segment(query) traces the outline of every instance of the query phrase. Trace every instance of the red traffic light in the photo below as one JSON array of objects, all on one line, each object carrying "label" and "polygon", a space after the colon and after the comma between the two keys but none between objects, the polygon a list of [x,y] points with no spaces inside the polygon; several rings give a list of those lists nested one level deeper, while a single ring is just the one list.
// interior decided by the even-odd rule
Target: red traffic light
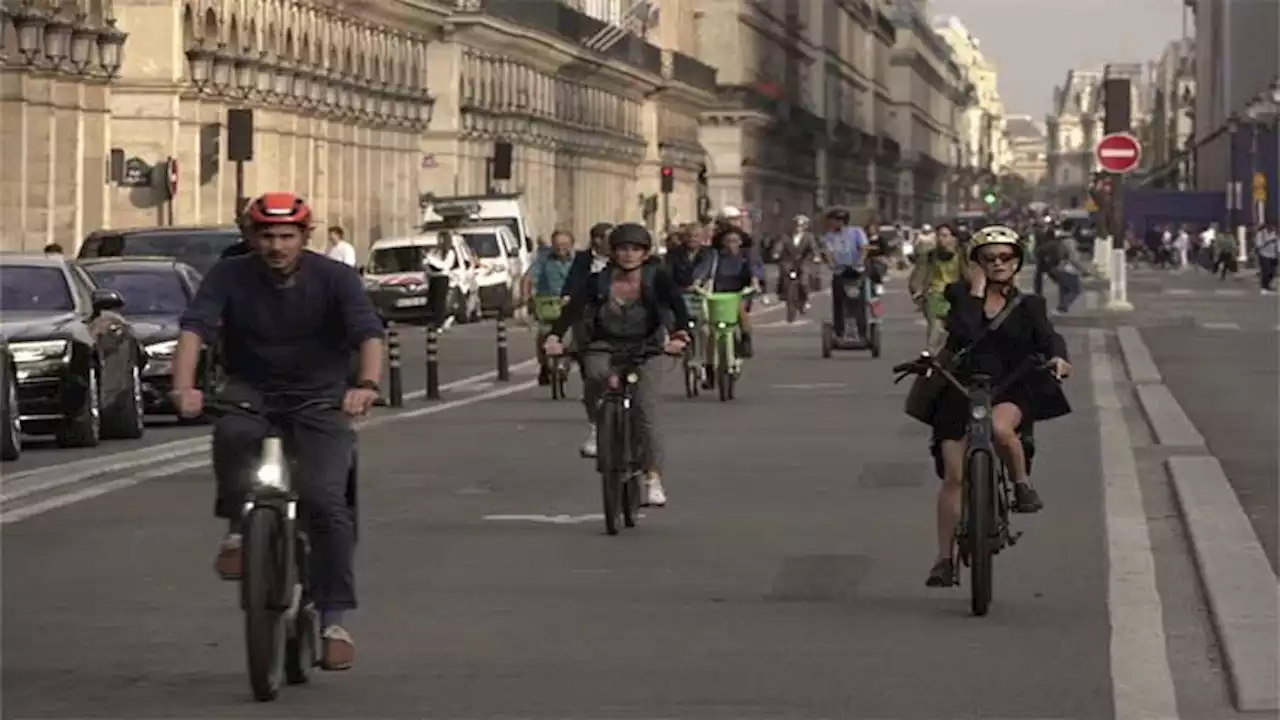
[{"label": "red traffic light", "polygon": [[673,168],[667,166],[661,167],[661,174],[664,176],[673,176]]}]

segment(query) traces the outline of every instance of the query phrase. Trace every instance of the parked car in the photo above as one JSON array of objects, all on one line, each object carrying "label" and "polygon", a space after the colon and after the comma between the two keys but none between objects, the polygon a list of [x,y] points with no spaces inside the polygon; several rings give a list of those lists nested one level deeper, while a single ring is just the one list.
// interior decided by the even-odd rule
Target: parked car
[{"label": "parked car", "polygon": [[91,233],[81,246],[78,257],[82,259],[102,257],[164,257],[176,259],[189,265],[201,273],[206,273],[220,258],[221,252],[241,241],[241,231],[235,226],[217,227],[159,227],[101,230]]},{"label": "parked car", "polygon": [[0,256],[0,333],[6,337],[16,373],[18,404],[22,431],[35,435],[54,435],[61,446],[95,447],[101,438],[139,438],[144,434],[144,409],[141,372],[146,360],[142,347],[129,324],[119,312],[124,302],[118,291],[98,288],[83,269],[56,256],[21,254]]},{"label": "parked car", "polygon": [[[179,334],[179,320],[194,297],[202,278],[199,272],[187,264],[168,258],[101,258],[79,261],[81,265],[99,287],[119,292],[124,302],[121,313],[130,324],[147,357],[142,372],[145,409],[152,413],[175,413],[170,397],[172,361]],[[215,364],[211,352],[203,358],[197,378],[202,387],[210,387],[214,381]]]},{"label": "parked car", "polygon": [[17,371],[6,338],[0,334],[0,461],[13,461],[20,457],[22,449],[22,427],[17,395]]}]

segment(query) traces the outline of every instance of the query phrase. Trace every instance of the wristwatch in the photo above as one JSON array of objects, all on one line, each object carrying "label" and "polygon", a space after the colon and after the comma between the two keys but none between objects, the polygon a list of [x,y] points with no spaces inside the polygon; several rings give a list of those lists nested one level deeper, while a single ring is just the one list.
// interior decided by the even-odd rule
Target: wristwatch
[{"label": "wristwatch", "polygon": [[365,379],[367,380],[362,380],[355,386],[358,388],[380,393],[380,387],[376,381]]}]

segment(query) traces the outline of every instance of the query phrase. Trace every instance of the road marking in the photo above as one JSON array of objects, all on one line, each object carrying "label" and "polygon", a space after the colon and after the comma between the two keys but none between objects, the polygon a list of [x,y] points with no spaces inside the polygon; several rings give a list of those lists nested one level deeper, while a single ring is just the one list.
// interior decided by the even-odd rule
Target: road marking
[{"label": "road marking", "polygon": [[[82,482],[95,477],[174,460],[201,452],[207,452],[210,446],[209,435],[200,436],[103,456],[40,467],[5,475],[0,482],[0,489],[17,488],[0,495],[0,503],[6,503],[31,495]],[[442,391],[468,389],[496,377],[496,369],[440,385]],[[534,367],[537,360],[529,359],[510,366],[510,371],[519,372]],[[411,400],[425,397],[426,391],[422,389],[405,394],[404,399]]]},{"label": "road marking", "polygon": [[1234,322],[1205,322],[1200,324],[1201,328],[1209,330],[1225,330],[1236,331],[1241,330],[1240,325]]},{"label": "road marking", "polygon": [[1235,297],[1244,296],[1247,291],[1240,289],[1216,289],[1213,291],[1213,295]]},{"label": "road marking", "polygon": [[[63,507],[135,485],[146,481],[168,476],[209,465],[211,460],[207,456],[183,463],[160,466],[130,477],[118,479],[0,514],[0,525],[14,523]],[[495,390],[452,400],[429,406],[375,417],[356,423],[357,431],[430,415],[517,393],[537,386],[536,379]],[[205,438],[206,449],[210,440]],[[455,386],[466,384],[460,381]]]},{"label": "road marking", "polygon": [[774,389],[787,390],[800,390],[804,391],[811,390],[834,389],[841,389],[847,387],[847,384],[841,383],[814,383],[812,384],[780,384],[770,386]]},{"label": "road marking", "polygon": [[807,326],[812,324],[812,321],[808,319],[800,319],[793,322],[788,322],[784,320],[775,321],[756,325],[756,329],[762,329],[788,327],[791,328]]},{"label": "road marking", "polygon": [[1178,288],[1168,288],[1163,290],[1163,294],[1175,296],[1186,296],[1194,294],[1195,291],[1190,289]]},{"label": "road marking", "polygon": [[[577,524],[600,521],[604,518],[603,514],[595,513],[575,516],[566,514],[552,515],[522,514],[496,514],[483,516],[483,520],[490,521],[529,522],[560,525]],[[638,516],[644,518],[643,513]]]},{"label": "road marking", "polygon": [[1106,349],[1104,331],[1091,328],[1089,338],[1094,402],[1098,409],[1108,558],[1108,608],[1111,629],[1110,654],[1114,716],[1118,718],[1156,718],[1176,720],[1179,716],[1164,630],[1162,601],[1156,583],[1155,562],[1131,440],[1116,387],[1113,366]]}]

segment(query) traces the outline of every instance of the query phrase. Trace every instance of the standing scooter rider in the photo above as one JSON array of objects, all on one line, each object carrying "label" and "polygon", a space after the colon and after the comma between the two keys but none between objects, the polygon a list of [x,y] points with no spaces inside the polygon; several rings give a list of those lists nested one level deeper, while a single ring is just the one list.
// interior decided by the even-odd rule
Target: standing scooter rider
[{"label": "standing scooter rider", "polygon": [[[365,415],[379,395],[378,383],[383,361],[383,325],[354,268],[305,249],[312,230],[312,212],[304,200],[290,193],[269,193],[249,203],[244,224],[245,236],[252,238],[255,253],[221,261],[208,271],[183,318],[173,365],[173,397],[180,416],[191,419],[203,413],[203,395],[194,382],[202,346],[221,334],[228,382],[221,393],[231,400],[268,408],[294,408],[311,399],[333,398],[333,407],[310,406],[289,416],[281,429],[290,440],[302,510],[314,554],[309,574],[323,628],[323,668],[345,670],[354,660],[354,644],[342,624],[343,612],[355,608],[353,561],[355,541],[354,510],[348,502],[348,484],[355,451],[355,434],[347,417]],[[262,418],[227,414],[216,421],[213,436],[213,463],[217,484],[215,515],[228,521],[228,530],[219,548],[215,568],[225,580],[240,579],[242,564],[240,523],[248,484],[270,426]],[[352,352],[359,349],[359,374],[354,388],[350,386]]]},{"label": "standing scooter rider", "polygon": [[[573,237],[567,230],[556,230],[551,236],[550,250],[536,259],[527,275],[525,292],[527,297],[561,297],[567,303],[568,297],[565,288],[574,262]],[[544,337],[541,329],[537,335],[535,349],[539,364],[538,384],[543,386],[551,384],[551,376],[542,344]]]},{"label": "standing scooter rider", "polygon": [[[823,251],[832,273],[831,297],[832,301],[832,323],[836,337],[845,337],[845,316],[847,300],[845,289],[847,283],[860,281],[860,274],[863,270],[864,254],[869,240],[861,228],[850,225],[850,212],[843,208],[833,208],[826,213],[827,230],[822,239]],[[861,334],[867,329],[859,327]]]},{"label": "standing scooter rider", "polygon": [[[636,223],[626,223],[615,228],[609,233],[610,263],[587,283],[573,288],[570,300],[545,341],[545,350],[550,356],[563,353],[561,338],[576,322],[581,364],[585,373],[584,394],[594,420],[596,407],[613,369],[613,353],[661,343],[665,352],[679,355],[688,341],[689,316],[680,293],[665,270],[646,261],[654,243],[648,230]],[[658,370],[651,359],[640,366],[634,406],[636,429],[640,435],[641,465],[645,473],[644,483],[645,505],[665,506],[666,498],[662,482],[663,455],[656,417]],[[674,320],[668,341],[667,318]]]},{"label": "standing scooter rider", "polygon": [[802,312],[810,310],[809,291],[806,279],[806,268],[809,263],[817,261],[821,251],[819,245],[810,228],[810,219],[803,215],[797,215],[793,220],[793,231],[790,237],[782,240],[778,259],[779,273],[777,292],[779,298],[785,300],[788,290],[787,285],[790,281],[790,271],[795,269],[797,276],[795,281],[798,285],[798,297]]}]

